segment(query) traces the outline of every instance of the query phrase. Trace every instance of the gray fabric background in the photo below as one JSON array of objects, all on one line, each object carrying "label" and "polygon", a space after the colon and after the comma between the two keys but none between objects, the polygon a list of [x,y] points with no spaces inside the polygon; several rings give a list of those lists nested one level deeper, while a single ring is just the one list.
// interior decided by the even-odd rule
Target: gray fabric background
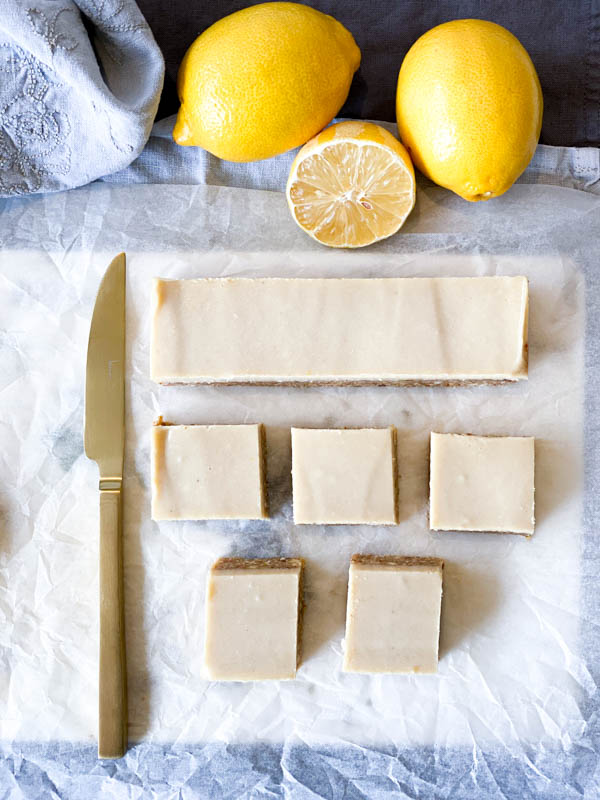
[{"label": "gray fabric background", "polygon": [[[451,19],[472,17],[492,20],[505,26],[518,37],[530,54],[540,77],[545,101],[545,110],[541,141],[546,144],[568,146],[598,146],[600,142],[600,0],[436,0],[312,0],[307,4],[333,15],[352,32],[362,52],[362,64],[354,79],[349,98],[338,116],[395,121],[395,91],[398,71],[403,58],[413,42],[429,28]],[[186,50],[200,32],[221,17],[254,3],[243,0],[139,0],[138,4],[166,58],[165,84],[157,120],[172,114],[178,109],[175,81],[179,64]]]},{"label": "gray fabric background", "polygon": [[[218,185],[275,191],[284,191],[292,162],[299,148],[262,161],[246,163],[235,163],[221,160],[199,147],[181,147],[173,142],[172,133],[175,117],[171,116],[154,124],[149,141],[140,156],[124,169],[102,179],[107,182],[122,184],[150,183],[193,184]],[[600,149],[589,147],[557,147],[540,144],[537,148],[530,165],[517,182],[524,183],[544,183],[579,189],[600,195]],[[377,121],[393,134],[397,135],[396,123]],[[420,173],[418,179],[424,183],[428,182]]]}]

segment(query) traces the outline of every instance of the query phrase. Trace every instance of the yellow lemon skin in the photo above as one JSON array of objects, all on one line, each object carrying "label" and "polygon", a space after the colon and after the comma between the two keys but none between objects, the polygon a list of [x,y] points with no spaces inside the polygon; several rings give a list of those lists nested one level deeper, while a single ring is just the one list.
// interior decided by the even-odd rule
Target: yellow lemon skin
[{"label": "yellow lemon skin", "polygon": [[392,150],[403,162],[409,171],[413,172],[411,161],[404,146],[390,133],[379,124],[361,120],[349,120],[334,124],[321,131],[312,141],[306,143],[305,147],[299,151],[292,165],[291,172],[297,163],[308,154],[317,150],[328,144],[340,141],[351,141],[369,144],[377,144]]},{"label": "yellow lemon skin", "polygon": [[397,87],[396,108],[399,134],[417,168],[434,182],[449,189],[469,201],[487,200],[505,193],[524,170],[533,156],[541,130],[543,107],[542,91],[535,68],[527,52],[514,35],[500,25],[482,20],[466,19],[448,22],[431,29],[416,41],[407,54],[400,69]]},{"label": "yellow lemon skin", "polygon": [[173,134],[177,144],[200,146],[222,159],[243,162],[266,159],[303,144],[330,122],[346,100],[353,75],[360,65],[360,51],[349,31],[333,18],[309,7],[289,2],[274,2],[255,5],[232,14],[215,23],[198,37],[187,51],[178,73],[178,90],[181,104]]}]

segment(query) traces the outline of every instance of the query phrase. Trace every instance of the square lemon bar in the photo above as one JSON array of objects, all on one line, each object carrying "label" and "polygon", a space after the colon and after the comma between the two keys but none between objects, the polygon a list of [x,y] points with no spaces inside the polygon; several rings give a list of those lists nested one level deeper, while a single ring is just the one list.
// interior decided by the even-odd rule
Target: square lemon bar
[{"label": "square lemon bar", "polygon": [[263,449],[264,433],[262,425],[181,425],[156,424],[152,429],[152,519],[157,520],[249,519],[268,517],[265,486]]},{"label": "square lemon bar", "polygon": [[435,530],[500,532],[530,535],[534,532],[534,437],[482,436],[432,433],[430,457],[430,529]]},{"label": "square lemon bar", "polygon": [[292,428],[293,521],[297,524],[397,524],[396,432],[394,427],[379,429],[314,429]]},{"label": "square lemon bar", "polygon": [[343,669],[347,672],[372,673],[437,673],[442,591],[443,561],[439,559],[393,556],[354,555],[350,565]]},{"label": "square lemon bar", "polygon": [[294,678],[300,658],[303,560],[294,558],[255,559],[221,558],[211,568],[207,592],[205,663],[209,677],[214,680],[241,681]]}]

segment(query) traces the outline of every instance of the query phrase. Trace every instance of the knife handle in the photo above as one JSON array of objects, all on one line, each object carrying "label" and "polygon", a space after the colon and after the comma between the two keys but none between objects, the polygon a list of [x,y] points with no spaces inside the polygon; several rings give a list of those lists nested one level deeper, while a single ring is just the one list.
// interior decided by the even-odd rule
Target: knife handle
[{"label": "knife handle", "polygon": [[[98,758],[119,758],[124,755],[127,745],[127,700],[125,634],[124,627],[122,519],[122,503],[120,482],[102,480],[100,491],[100,544],[99,548],[100,564],[99,582],[100,587],[99,700],[99,719]],[[108,484],[110,488],[103,488],[103,484]]]}]

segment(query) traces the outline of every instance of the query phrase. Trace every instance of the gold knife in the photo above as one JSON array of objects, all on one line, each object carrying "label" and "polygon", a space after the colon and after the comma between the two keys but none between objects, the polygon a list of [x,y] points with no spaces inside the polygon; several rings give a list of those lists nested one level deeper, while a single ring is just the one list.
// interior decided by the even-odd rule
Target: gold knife
[{"label": "gold knife", "polygon": [[122,487],[125,427],[125,254],[121,253],[113,259],[104,276],[98,292],[91,324],[87,355],[85,413],[85,453],[99,465],[100,514],[99,573],[100,595],[99,697],[98,758],[118,758],[124,755],[127,745],[127,701],[124,623],[122,544]]}]

